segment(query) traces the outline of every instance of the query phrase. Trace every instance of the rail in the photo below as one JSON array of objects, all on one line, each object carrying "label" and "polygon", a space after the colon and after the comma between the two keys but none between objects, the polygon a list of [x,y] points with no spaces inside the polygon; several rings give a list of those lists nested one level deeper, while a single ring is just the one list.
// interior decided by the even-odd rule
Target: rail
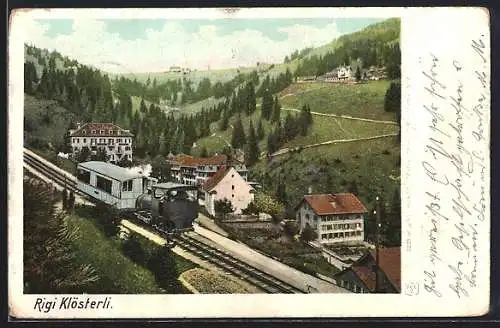
[{"label": "rail", "polygon": [[186,250],[207,261],[212,263],[226,271],[235,275],[260,288],[268,293],[285,293],[289,294],[305,292],[281,280],[258,269],[238,259],[224,251],[220,250],[186,234],[182,234],[169,237],[179,246]]}]

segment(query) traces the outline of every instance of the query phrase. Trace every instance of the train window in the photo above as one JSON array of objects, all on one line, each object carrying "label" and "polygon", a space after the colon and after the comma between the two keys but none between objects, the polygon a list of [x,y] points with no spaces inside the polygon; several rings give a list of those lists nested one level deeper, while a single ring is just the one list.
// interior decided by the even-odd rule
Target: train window
[{"label": "train window", "polygon": [[112,181],[100,176],[97,176],[96,179],[96,187],[110,194],[111,194],[112,185]]},{"label": "train window", "polygon": [[79,180],[87,184],[90,184],[90,172],[85,170],[79,169],[78,172],[77,176],[78,180]]},{"label": "train window", "polygon": [[122,191],[132,191],[133,187],[133,180],[129,180],[124,182],[123,181],[122,187]]}]

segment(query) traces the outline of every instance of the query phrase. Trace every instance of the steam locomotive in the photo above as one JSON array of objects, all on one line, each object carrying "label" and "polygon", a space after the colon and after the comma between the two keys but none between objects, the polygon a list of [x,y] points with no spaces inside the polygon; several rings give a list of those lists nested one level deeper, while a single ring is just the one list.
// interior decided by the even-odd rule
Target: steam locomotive
[{"label": "steam locomotive", "polygon": [[139,196],[136,201],[135,212],[135,216],[141,221],[156,228],[160,231],[166,233],[187,231],[193,229],[193,221],[197,218],[198,212],[197,187],[168,182],[154,185],[146,193]]}]

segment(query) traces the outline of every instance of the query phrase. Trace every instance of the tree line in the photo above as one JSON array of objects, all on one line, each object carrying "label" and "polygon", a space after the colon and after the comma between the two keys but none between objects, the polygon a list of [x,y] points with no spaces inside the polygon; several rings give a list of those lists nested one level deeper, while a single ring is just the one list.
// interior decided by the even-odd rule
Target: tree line
[{"label": "tree line", "polygon": [[358,32],[341,36],[335,42],[336,46],[334,51],[330,51],[323,55],[313,55],[308,57],[304,57],[299,63],[294,76],[315,76],[322,75],[342,65],[350,65],[354,62],[361,61],[356,64],[366,68],[373,66],[385,66],[389,79],[396,79],[400,77],[400,66],[401,56],[399,44],[400,24],[399,19],[390,19],[380,23],[374,24]]}]

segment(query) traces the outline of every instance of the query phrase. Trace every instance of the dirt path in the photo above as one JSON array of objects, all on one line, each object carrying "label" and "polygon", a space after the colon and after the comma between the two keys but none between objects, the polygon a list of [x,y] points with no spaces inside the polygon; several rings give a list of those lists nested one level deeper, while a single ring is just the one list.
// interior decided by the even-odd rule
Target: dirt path
[{"label": "dirt path", "polygon": [[[301,146],[294,148],[285,148],[281,149],[270,155],[272,157],[283,155],[292,151],[300,149],[304,149],[317,147],[326,145],[330,145],[340,143],[346,143],[360,141],[372,140],[384,138],[389,137],[393,137],[398,135],[397,133],[393,133],[391,134],[387,134],[369,137],[360,138],[346,139],[340,139],[327,141],[319,143],[312,144]],[[264,157],[267,156],[266,154]]]},{"label": "dirt path", "polygon": [[[394,125],[398,125],[398,122],[392,121],[377,120],[364,118],[354,117],[347,115],[342,115],[326,113],[315,112],[311,111],[311,114],[321,116],[332,117],[346,119],[375,123],[384,124]],[[287,108],[283,107],[282,110],[301,112],[301,110],[300,109],[292,108]]]}]

